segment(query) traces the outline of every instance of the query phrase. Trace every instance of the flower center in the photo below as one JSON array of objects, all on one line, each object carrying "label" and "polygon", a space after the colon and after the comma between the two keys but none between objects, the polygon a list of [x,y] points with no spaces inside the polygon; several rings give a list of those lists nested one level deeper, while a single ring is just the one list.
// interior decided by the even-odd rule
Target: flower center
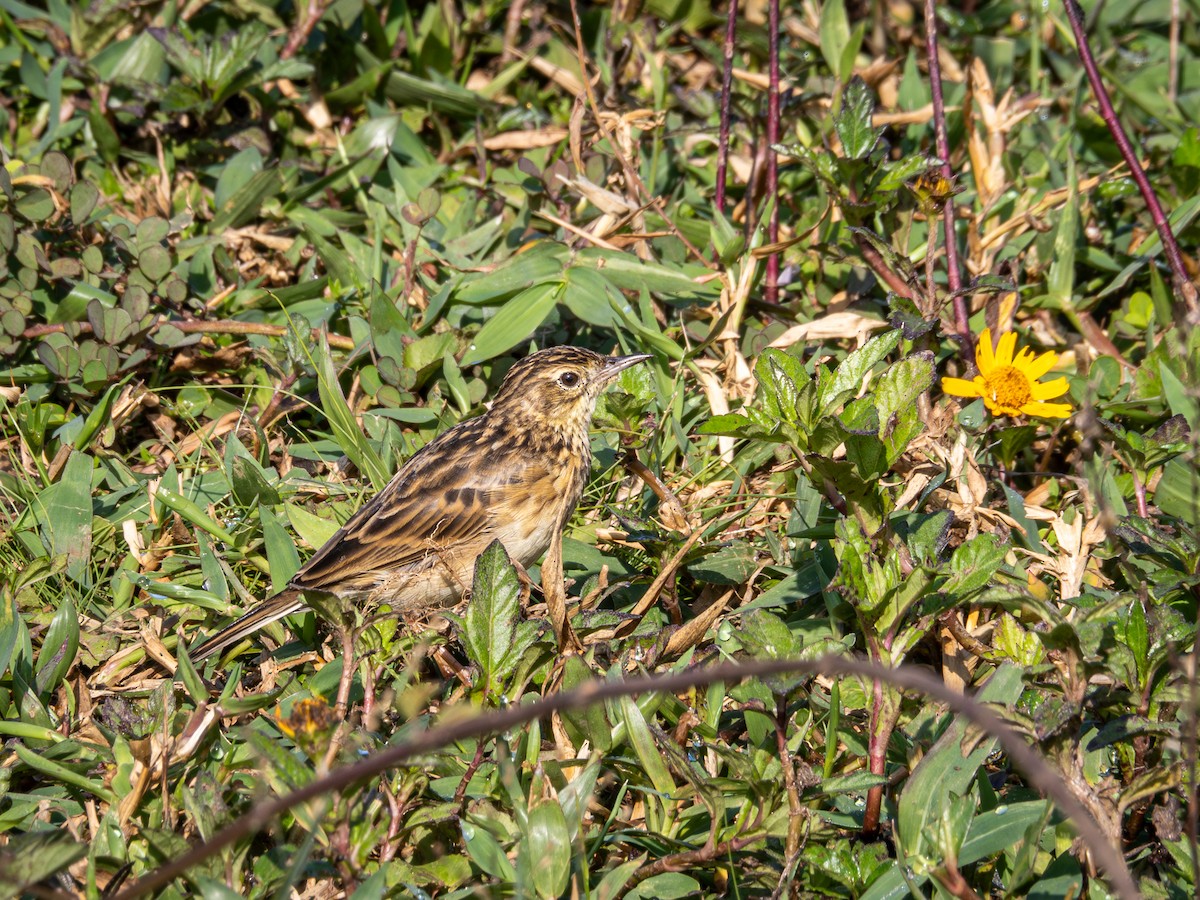
[{"label": "flower center", "polygon": [[987,391],[987,396],[999,406],[1017,410],[1032,400],[1032,385],[1027,375],[1014,366],[1000,366],[983,375]]}]

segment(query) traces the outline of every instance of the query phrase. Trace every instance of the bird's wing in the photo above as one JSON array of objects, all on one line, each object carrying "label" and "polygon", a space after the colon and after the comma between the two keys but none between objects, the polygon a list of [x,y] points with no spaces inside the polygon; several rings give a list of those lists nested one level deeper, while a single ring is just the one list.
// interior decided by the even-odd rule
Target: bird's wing
[{"label": "bird's wing", "polygon": [[434,551],[484,540],[491,529],[498,492],[515,476],[511,466],[489,464],[486,452],[480,452],[482,437],[473,419],[425,446],[374,499],[362,508],[314,555],[289,584],[299,590],[336,591],[374,573],[397,573],[426,564]]}]

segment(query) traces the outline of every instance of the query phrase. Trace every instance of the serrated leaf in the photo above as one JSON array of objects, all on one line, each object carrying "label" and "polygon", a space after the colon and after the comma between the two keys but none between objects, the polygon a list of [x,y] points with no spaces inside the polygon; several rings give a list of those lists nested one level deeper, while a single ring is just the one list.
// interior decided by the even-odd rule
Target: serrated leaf
[{"label": "serrated leaf", "polygon": [[843,146],[843,154],[850,159],[864,159],[873,151],[882,131],[873,127],[872,122],[875,100],[873,93],[861,77],[855,76],[848,84],[842,95],[842,108],[835,122],[835,127]]},{"label": "serrated leaf", "polygon": [[483,686],[489,697],[501,691],[503,679],[517,662],[509,657],[520,612],[520,583],[515,569],[501,543],[495,539],[476,561],[471,598],[463,617],[463,642],[469,658],[479,667]]},{"label": "serrated leaf", "polygon": [[993,535],[982,534],[958,547],[951,558],[950,577],[942,587],[943,592],[963,599],[988,585],[1009,551],[1008,545],[1001,542]]},{"label": "serrated leaf", "polygon": [[822,379],[818,391],[818,406],[821,416],[831,415],[849,397],[857,393],[867,374],[897,346],[901,338],[901,332],[893,330],[879,334],[862,347],[849,354],[834,371],[832,377]]}]

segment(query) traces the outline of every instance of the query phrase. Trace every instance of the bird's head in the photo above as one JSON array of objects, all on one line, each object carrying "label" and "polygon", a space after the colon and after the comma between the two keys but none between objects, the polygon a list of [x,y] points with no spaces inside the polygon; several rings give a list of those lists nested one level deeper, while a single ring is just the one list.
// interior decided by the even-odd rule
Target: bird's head
[{"label": "bird's head", "polygon": [[516,363],[509,371],[492,406],[492,415],[499,413],[513,416],[534,426],[547,426],[559,431],[585,434],[595,409],[597,399],[606,385],[625,368],[650,358],[647,354],[624,356],[604,356],[589,350],[568,346],[560,346],[536,352]]}]

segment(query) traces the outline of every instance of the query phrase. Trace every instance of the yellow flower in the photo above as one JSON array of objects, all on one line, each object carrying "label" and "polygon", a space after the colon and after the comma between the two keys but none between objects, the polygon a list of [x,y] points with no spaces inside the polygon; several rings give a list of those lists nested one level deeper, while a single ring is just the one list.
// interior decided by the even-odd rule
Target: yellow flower
[{"label": "yellow flower", "polygon": [[990,330],[985,328],[979,336],[976,351],[976,361],[980,374],[971,380],[948,377],[942,379],[943,392],[960,397],[982,397],[991,414],[1014,417],[1024,415],[1052,418],[1065,418],[1071,415],[1071,405],[1064,403],[1048,403],[1044,401],[1063,396],[1069,389],[1067,378],[1062,377],[1043,383],[1038,380],[1054,366],[1058,358],[1056,352],[1048,351],[1037,357],[1028,347],[1015,354],[1016,336],[1013,332],[1003,334],[993,352]]}]

